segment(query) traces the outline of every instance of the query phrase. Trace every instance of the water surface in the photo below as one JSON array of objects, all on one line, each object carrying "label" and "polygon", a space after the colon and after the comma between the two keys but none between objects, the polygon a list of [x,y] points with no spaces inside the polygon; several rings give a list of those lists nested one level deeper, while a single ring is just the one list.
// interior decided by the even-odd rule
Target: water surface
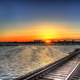
[{"label": "water surface", "polygon": [[70,54],[67,54],[75,49],[80,47],[79,45],[73,45],[75,46],[70,45],[66,46],[46,46],[34,45],[36,46],[32,45],[28,45],[26,46],[0,46],[0,79],[2,80],[9,79],[7,80],[12,80],[12,79],[23,75],[33,71],[42,67],[48,64],[56,61],[59,60],[64,57]]}]

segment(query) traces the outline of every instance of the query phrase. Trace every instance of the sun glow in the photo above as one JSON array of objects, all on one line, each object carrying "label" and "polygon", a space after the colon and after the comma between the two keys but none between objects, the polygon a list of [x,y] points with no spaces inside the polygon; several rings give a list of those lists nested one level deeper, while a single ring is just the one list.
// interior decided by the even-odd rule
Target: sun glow
[{"label": "sun glow", "polygon": [[38,38],[44,40],[54,39],[58,39],[63,35],[60,33],[64,32],[65,33],[67,29],[66,27],[65,29],[65,26],[61,24],[51,23],[43,23],[41,24],[37,24],[36,27],[36,31],[35,31]]},{"label": "sun glow", "polygon": [[55,33],[54,29],[46,27],[41,29],[40,29],[38,33],[39,38],[44,39],[42,40],[46,39],[50,39],[55,38],[58,36],[56,32]]},{"label": "sun glow", "polygon": [[4,32],[0,33],[2,34],[0,37],[0,41],[23,41],[38,40],[43,40],[47,42],[51,42],[46,40],[57,39],[72,38],[72,35],[74,37],[71,32],[71,30],[72,29],[65,27],[70,25],[67,25],[63,23],[64,24],[60,23],[48,22],[46,22],[42,21],[44,22],[39,22],[28,24],[30,25],[25,24],[20,26],[20,24],[18,28],[13,28],[12,30],[12,28],[8,30],[7,28]]}]

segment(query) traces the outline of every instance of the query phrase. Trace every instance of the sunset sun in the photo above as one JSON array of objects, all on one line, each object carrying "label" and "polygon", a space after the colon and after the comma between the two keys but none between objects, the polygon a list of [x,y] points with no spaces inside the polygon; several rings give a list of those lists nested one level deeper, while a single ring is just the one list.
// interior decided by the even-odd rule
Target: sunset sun
[{"label": "sunset sun", "polygon": [[45,40],[45,43],[50,44],[51,44],[51,40]]}]

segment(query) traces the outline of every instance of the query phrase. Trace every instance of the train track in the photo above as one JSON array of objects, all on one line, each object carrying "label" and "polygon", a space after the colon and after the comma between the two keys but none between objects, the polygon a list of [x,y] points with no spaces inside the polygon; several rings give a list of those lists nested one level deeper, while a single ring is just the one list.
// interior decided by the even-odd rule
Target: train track
[{"label": "train track", "polygon": [[75,50],[74,51],[70,53],[71,54],[67,56],[58,61],[57,61],[54,63],[52,63],[35,71],[28,74],[27,74],[13,80],[78,80],[73,78],[75,77],[73,76],[77,76],[77,79],[79,74],[78,75],[74,75],[77,74],[78,70],[79,68],[80,70],[80,49],[77,49]]},{"label": "train track", "polygon": [[80,66],[80,61],[79,63],[80,60],[78,56],[78,55],[66,63],[62,65],[62,66],[57,69],[52,71],[46,75],[40,78],[42,79],[39,80],[43,79],[48,80],[71,80],[73,76],[78,70]]},{"label": "train track", "polygon": [[80,66],[78,70],[73,77],[72,76],[71,80],[80,80]]}]

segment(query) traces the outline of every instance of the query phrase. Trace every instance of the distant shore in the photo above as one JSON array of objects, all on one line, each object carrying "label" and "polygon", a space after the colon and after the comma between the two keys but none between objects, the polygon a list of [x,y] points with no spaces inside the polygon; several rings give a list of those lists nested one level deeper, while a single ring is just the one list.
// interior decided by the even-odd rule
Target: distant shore
[{"label": "distant shore", "polygon": [[38,41],[40,42],[0,42],[0,46],[12,46],[25,45],[80,45],[80,41],[64,41],[52,42],[50,44],[44,43],[46,42],[42,42]]}]

